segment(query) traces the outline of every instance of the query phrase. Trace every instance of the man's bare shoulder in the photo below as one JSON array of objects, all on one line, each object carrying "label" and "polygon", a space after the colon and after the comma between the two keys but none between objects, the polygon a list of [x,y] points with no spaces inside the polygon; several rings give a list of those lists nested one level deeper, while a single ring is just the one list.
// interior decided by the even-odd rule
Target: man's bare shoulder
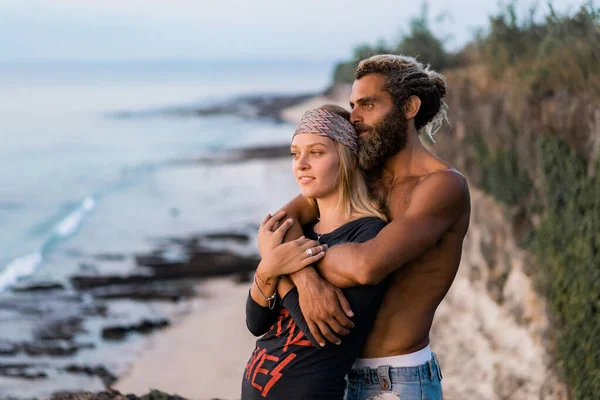
[{"label": "man's bare shoulder", "polygon": [[407,197],[393,188],[390,194],[389,205],[391,210],[398,207],[404,208],[404,204],[413,208],[417,207],[422,209],[431,206],[438,208],[445,208],[452,209],[456,212],[470,210],[469,188],[465,176],[453,167],[444,169],[440,169],[414,179],[411,185],[410,196]]},{"label": "man's bare shoulder", "polygon": [[453,167],[448,167],[450,168],[437,170],[422,177],[417,186],[426,187],[430,189],[434,188],[435,186],[442,185],[446,188],[468,193],[468,184],[465,176]]}]

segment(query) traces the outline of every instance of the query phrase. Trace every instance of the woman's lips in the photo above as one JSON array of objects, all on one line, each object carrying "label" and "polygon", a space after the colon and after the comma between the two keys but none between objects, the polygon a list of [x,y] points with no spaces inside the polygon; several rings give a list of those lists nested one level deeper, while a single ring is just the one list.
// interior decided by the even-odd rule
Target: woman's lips
[{"label": "woman's lips", "polygon": [[299,177],[298,179],[299,183],[304,184],[308,184],[312,183],[315,179],[314,177]]}]

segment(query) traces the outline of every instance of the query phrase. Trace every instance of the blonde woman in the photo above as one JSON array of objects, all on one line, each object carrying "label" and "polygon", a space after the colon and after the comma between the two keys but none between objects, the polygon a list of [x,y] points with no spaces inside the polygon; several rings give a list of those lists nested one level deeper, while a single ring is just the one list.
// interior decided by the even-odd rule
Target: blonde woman
[{"label": "blonde woman", "polygon": [[286,243],[282,243],[284,235],[291,225],[289,220],[280,224],[281,214],[267,217],[260,227],[261,242],[273,243],[270,247],[260,249],[262,260],[257,269],[246,304],[246,319],[249,330],[259,338],[245,369],[242,386],[242,400],[261,399],[342,399],[346,385],[345,376],[358,356],[375,320],[388,280],[369,286],[356,286],[342,289],[354,313],[352,331],[337,345],[321,346],[312,336],[300,310],[297,291],[286,276],[315,262],[323,257],[328,247],[347,242],[364,242],[374,237],[385,225],[385,215],[377,202],[370,198],[362,171],[358,167],[358,137],[349,120],[350,113],[337,106],[325,106],[306,112],[294,134],[291,149],[293,171],[303,196],[318,209],[319,221],[303,227],[305,237]]}]

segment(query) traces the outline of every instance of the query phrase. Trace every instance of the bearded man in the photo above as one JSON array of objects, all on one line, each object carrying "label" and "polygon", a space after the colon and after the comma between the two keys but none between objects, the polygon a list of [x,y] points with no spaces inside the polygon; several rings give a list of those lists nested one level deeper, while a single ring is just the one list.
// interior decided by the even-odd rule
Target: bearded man
[{"label": "bearded man", "polygon": [[[374,326],[366,343],[348,376],[347,399],[387,398],[414,399],[442,399],[442,374],[437,357],[431,350],[429,334],[436,309],[448,291],[456,275],[461,257],[463,240],[468,229],[470,214],[470,195],[465,177],[450,165],[433,154],[421,142],[419,134],[433,135],[446,117],[446,82],[444,77],[410,57],[394,55],[378,55],[362,61],[357,67],[350,100],[351,120],[360,136],[359,164],[368,176],[372,192],[386,207],[391,221],[375,238],[360,244],[344,244],[332,247],[321,262],[289,276],[298,290],[301,309],[313,336],[322,347],[328,341],[338,345],[352,327],[352,310],[339,288],[374,284],[393,274]],[[300,196],[284,206],[273,218],[281,220],[287,215],[287,240],[302,236],[301,226],[317,219],[316,211]]]}]

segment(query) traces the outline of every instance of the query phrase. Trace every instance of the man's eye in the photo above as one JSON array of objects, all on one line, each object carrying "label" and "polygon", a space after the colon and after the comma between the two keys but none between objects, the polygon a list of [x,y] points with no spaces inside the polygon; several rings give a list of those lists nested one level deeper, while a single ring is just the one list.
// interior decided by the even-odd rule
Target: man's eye
[{"label": "man's eye", "polygon": [[295,158],[297,155],[297,153],[293,152],[291,152],[290,155]]},{"label": "man's eye", "polygon": [[364,108],[368,109],[372,109],[373,108],[373,104],[369,103],[366,103],[364,106]]}]

